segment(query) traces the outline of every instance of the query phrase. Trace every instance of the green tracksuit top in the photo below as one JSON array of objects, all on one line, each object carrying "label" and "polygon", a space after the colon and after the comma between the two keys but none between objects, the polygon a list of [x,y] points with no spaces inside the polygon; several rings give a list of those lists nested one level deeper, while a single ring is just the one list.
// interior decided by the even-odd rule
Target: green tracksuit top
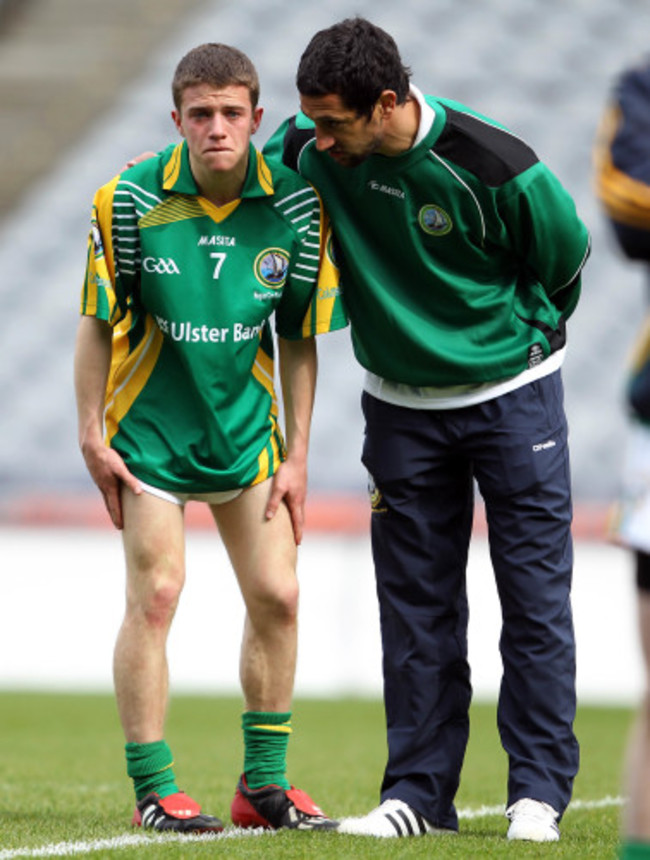
[{"label": "green tracksuit top", "polygon": [[169,491],[200,493],[235,489],[256,483],[273,474],[285,455],[274,385],[273,315],[277,334],[288,339],[299,339],[346,326],[338,288],[338,274],[327,249],[327,224],[318,195],[304,179],[280,165],[270,167],[252,145],[242,197],[220,208],[200,196],[189,167],[187,147],[184,141],[112,179],[95,194],[86,274],[81,296],[81,313],[98,317],[113,325],[112,363],[107,391],[105,417],[107,442],[121,454],[130,470],[143,481]]},{"label": "green tracksuit top", "polygon": [[393,158],[375,154],[355,168],[345,168],[316,147],[312,122],[302,114],[287,120],[270,139],[264,151],[267,158],[280,159],[310,181],[320,193],[331,218],[356,357],[364,368],[383,379],[412,386],[465,386],[506,379],[538,364],[565,344],[565,322],[579,301],[581,270],[589,252],[589,236],[566,189],[524,142],[501,126],[458,103],[428,96],[424,97],[436,114],[430,130],[413,148]]}]

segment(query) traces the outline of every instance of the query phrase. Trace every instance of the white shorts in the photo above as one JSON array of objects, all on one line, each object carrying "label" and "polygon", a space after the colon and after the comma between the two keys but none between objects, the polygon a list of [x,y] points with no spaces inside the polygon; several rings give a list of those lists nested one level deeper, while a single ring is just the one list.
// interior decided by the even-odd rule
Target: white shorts
[{"label": "white shorts", "polygon": [[616,542],[632,549],[650,552],[650,426],[635,421],[630,427],[627,442],[622,478],[621,496],[614,508],[610,529],[610,538]]},{"label": "white shorts", "polygon": [[243,488],[226,491],[218,491],[207,493],[176,493],[158,488],[139,481],[143,491],[167,501],[178,505],[183,506],[189,501],[193,501],[204,502],[211,505],[218,504],[222,504],[234,500],[243,492]]}]

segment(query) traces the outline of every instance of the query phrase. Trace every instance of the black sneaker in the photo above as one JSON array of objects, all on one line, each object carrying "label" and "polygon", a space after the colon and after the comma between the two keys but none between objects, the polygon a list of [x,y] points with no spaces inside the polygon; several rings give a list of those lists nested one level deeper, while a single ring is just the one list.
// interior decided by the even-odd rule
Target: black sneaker
[{"label": "black sneaker", "polygon": [[293,787],[288,790],[272,784],[259,789],[249,789],[243,774],[239,781],[231,807],[231,818],[233,823],[241,828],[261,827],[269,829],[287,828],[301,830],[335,830],[339,823],[328,818],[306,793]]},{"label": "black sneaker", "polygon": [[221,832],[224,828],[222,821],[213,816],[201,813],[201,808],[198,803],[183,792],[178,792],[161,799],[158,794],[154,793],[149,794],[137,802],[131,825],[159,831],[174,831],[182,833],[194,833]]}]

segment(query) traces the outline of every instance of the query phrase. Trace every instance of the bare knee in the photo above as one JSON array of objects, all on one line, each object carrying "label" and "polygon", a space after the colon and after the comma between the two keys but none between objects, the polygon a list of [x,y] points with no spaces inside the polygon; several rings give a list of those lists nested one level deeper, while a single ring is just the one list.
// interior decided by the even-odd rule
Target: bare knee
[{"label": "bare knee", "polygon": [[149,569],[140,569],[136,574],[131,576],[128,590],[127,613],[137,617],[152,629],[165,629],[169,627],[176,611],[183,585],[183,569],[179,566],[160,563]]},{"label": "bare knee", "polygon": [[297,623],[299,592],[297,580],[292,579],[284,583],[257,590],[255,594],[251,596],[247,602],[248,615],[256,626],[266,624],[270,622],[283,626],[291,626]]},{"label": "bare knee", "polygon": [[180,595],[180,590],[176,586],[164,585],[159,585],[150,591],[146,599],[141,606],[142,613],[149,627],[162,628],[168,627],[175,613],[178,603]]}]

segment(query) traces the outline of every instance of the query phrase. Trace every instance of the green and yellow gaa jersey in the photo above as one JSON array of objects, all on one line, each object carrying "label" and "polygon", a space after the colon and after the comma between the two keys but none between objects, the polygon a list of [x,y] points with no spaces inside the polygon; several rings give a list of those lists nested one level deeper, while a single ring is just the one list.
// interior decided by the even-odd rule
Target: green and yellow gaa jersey
[{"label": "green and yellow gaa jersey", "polygon": [[95,194],[86,274],[81,297],[81,313],[109,322],[113,328],[112,363],[106,396],[105,419],[107,442],[123,457],[129,469],[141,480],[168,491],[199,493],[226,490],[251,485],[272,476],[285,454],[274,384],[273,317],[278,336],[299,339],[341,328],[348,324],[339,297],[338,272],[328,251],[327,224],[320,199],[310,184],[283,166],[270,167],[251,144],[247,175],[240,199],[218,208],[200,195],[190,170],[187,146],[183,141],[114,178]]}]

